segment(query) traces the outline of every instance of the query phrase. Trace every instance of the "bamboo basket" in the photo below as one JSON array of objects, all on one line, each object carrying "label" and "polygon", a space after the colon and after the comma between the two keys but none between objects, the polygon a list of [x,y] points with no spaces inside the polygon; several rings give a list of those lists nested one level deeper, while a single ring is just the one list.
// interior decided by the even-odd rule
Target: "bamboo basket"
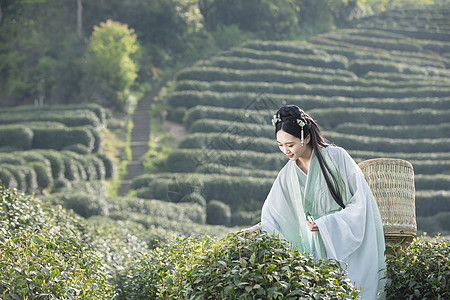
[{"label": "bamboo basket", "polygon": [[390,242],[395,244],[402,243],[409,243],[416,237],[417,229],[415,210],[415,200],[414,171],[411,163],[404,160],[398,159],[377,158],[364,161],[358,164],[361,169],[370,188],[377,202],[382,219],[385,239],[386,242]]}]

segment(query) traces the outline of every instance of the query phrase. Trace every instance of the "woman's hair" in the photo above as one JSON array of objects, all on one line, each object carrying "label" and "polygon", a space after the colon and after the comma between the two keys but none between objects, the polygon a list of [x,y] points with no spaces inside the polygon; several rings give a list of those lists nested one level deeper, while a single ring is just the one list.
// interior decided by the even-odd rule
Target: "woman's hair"
[{"label": "woman's hair", "polygon": [[296,105],[285,105],[279,109],[274,117],[275,123],[275,135],[280,129],[296,137],[301,138],[301,128],[298,122],[302,121],[305,125],[303,127],[303,137],[305,138],[310,134],[310,143],[317,158],[322,172],[326,181],[329,190],[335,202],[343,208],[345,208],[341,194],[340,187],[336,178],[332,173],[328,165],[322,155],[320,150],[330,145],[326,139],[322,135],[316,121],[312,118]]}]

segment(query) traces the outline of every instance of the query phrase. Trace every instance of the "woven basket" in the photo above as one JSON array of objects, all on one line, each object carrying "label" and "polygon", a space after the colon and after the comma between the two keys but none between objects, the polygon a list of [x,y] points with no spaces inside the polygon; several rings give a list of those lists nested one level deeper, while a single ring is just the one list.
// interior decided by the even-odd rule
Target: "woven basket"
[{"label": "woven basket", "polygon": [[364,161],[358,164],[364,174],[365,178],[368,183],[377,202],[380,212],[383,224],[384,234],[386,242],[399,243],[409,243],[416,237],[417,229],[415,211],[415,199],[414,172],[411,163],[400,159],[394,159],[378,158]]}]

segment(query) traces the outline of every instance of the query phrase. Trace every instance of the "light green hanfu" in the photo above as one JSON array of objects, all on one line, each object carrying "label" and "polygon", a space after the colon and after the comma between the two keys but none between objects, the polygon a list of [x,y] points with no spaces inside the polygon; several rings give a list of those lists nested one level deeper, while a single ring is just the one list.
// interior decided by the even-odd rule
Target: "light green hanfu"
[{"label": "light green hanfu", "polygon": [[[381,298],[384,286],[385,259],[384,254],[385,245],[381,217],[375,200],[358,166],[345,150],[339,147],[329,146],[321,152],[332,172],[338,179],[342,192],[345,209],[341,208],[331,196],[321,170],[316,156],[312,154],[308,174],[303,173],[293,161],[289,161],[279,173],[265,202],[262,210],[261,229],[269,233],[274,232],[294,245],[302,252],[312,253],[319,258],[329,258],[338,260],[347,271],[350,279],[361,291],[362,299],[374,299]],[[311,232],[306,225],[307,220],[315,221],[320,231]]]}]

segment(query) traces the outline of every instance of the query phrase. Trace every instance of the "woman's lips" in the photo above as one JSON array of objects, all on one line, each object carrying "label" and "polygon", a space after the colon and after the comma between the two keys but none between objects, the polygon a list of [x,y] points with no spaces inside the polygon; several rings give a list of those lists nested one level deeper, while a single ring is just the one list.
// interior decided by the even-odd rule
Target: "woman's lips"
[{"label": "woman's lips", "polygon": [[295,155],[293,154],[289,155],[287,155],[290,159]]}]

